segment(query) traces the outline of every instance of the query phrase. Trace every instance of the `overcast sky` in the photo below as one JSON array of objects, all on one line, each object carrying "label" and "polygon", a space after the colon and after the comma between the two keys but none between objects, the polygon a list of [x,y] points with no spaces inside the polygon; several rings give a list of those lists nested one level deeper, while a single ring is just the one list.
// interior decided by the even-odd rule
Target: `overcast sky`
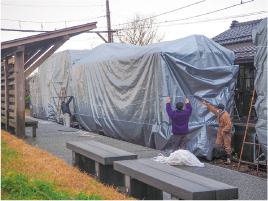
[{"label": "overcast sky", "polygon": [[[241,0],[151,0],[109,0],[111,16],[111,21],[112,29],[118,28],[118,24],[128,23],[136,13],[146,16],[157,16],[156,18],[159,23],[154,26],[159,26],[159,31],[166,34],[164,41],[169,41],[195,34],[201,34],[211,38],[221,33],[229,28],[233,19],[241,22],[264,18],[267,17],[267,0],[243,0],[241,5]],[[33,30],[40,30],[49,31],[97,21],[97,30],[107,30],[106,11],[106,0],[37,0],[32,1],[20,0],[1,0],[1,28],[10,29]],[[68,49],[89,49],[104,42],[95,34],[86,33],[72,38],[59,49],[60,51]],[[1,41],[5,41],[37,34],[39,33],[27,33],[19,32],[1,31]]]}]

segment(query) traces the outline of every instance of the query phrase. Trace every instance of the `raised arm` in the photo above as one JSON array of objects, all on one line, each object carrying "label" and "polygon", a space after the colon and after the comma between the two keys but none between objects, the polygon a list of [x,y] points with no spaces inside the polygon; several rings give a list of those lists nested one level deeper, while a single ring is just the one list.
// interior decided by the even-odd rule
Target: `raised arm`
[{"label": "raised arm", "polygon": [[170,97],[167,97],[167,99],[166,110],[169,116],[170,117],[173,111],[170,104]]},{"label": "raised arm", "polygon": [[210,112],[214,113],[218,118],[219,114],[219,113],[215,107],[207,103],[203,100],[201,100],[201,103],[207,106],[207,107],[210,111]]},{"label": "raised arm", "polygon": [[73,97],[72,95],[67,102],[64,104],[70,105],[68,104],[72,101]]},{"label": "raised arm", "polygon": [[186,109],[189,116],[191,115],[192,111],[192,107],[190,103],[188,98],[187,97],[185,101],[186,105]]}]

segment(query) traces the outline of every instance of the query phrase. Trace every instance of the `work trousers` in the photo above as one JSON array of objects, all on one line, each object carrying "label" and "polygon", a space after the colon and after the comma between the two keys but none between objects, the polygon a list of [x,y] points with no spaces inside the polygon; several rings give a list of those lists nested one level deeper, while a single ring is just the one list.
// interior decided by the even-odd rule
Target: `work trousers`
[{"label": "work trousers", "polygon": [[221,128],[220,127],[217,134],[216,145],[219,147],[223,147],[224,144],[225,148],[225,149],[227,153],[231,153],[231,143],[232,133],[233,132],[223,133]]},{"label": "work trousers", "polygon": [[70,114],[69,113],[65,113],[63,116],[63,120],[64,126],[69,127],[70,127]]},{"label": "work trousers", "polygon": [[172,139],[172,144],[173,152],[179,149],[182,149],[186,150],[187,146],[187,134],[173,134]]}]

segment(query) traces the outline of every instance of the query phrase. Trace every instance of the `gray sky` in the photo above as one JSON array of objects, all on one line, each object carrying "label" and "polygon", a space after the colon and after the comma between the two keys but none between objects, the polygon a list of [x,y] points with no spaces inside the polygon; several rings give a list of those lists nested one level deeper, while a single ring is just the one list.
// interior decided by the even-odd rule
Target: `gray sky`
[{"label": "gray sky", "polygon": [[[242,22],[267,17],[267,0],[243,0],[243,5],[240,0],[151,0],[109,0],[111,16],[112,29],[118,28],[117,24],[128,23],[136,12],[146,16],[153,16],[160,15],[156,19],[161,23],[154,25],[159,27],[160,32],[165,32],[166,36],[163,41],[169,41],[195,34],[201,34],[211,38],[221,33],[229,28],[233,19]],[[97,21],[97,30],[106,30],[107,22],[105,17],[106,13],[106,0],[45,0],[36,0],[32,1],[22,0],[1,0],[1,28],[11,29],[34,30],[54,30]],[[89,49],[104,42],[95,34],[86,33],[72,38],[61,47],[59,51],[70,49]],[[29,33],[1,31],[1,41],[5,41],[37,34],[39,33]],[[202,15],[214,11],[218,11],[210,14]]]}]

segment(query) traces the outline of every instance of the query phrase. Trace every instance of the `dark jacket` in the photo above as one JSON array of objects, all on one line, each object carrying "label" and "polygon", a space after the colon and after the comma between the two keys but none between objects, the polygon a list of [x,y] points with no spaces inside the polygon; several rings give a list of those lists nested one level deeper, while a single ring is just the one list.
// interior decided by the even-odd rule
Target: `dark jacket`
[{"label": "dark jacket", "polygon": [[68,113],[70,114],[71,117],[71,112],[69,108],[69,103],[72,101],[73,97],[72,95],[67,102],[61,106],[61,107],[63,114]]},{"label": "dark jacket", "polygon": [[187,134],[188,132],[188,125],[190,116],[192,112],[192,108],[190,103],[187,103],[186,106],[187,109],[186,110],[174,111],[171,109],[171,107],[170,103],[167,103],[166,106],[166,110],[172,122],[172,133],[175,134]]}]

